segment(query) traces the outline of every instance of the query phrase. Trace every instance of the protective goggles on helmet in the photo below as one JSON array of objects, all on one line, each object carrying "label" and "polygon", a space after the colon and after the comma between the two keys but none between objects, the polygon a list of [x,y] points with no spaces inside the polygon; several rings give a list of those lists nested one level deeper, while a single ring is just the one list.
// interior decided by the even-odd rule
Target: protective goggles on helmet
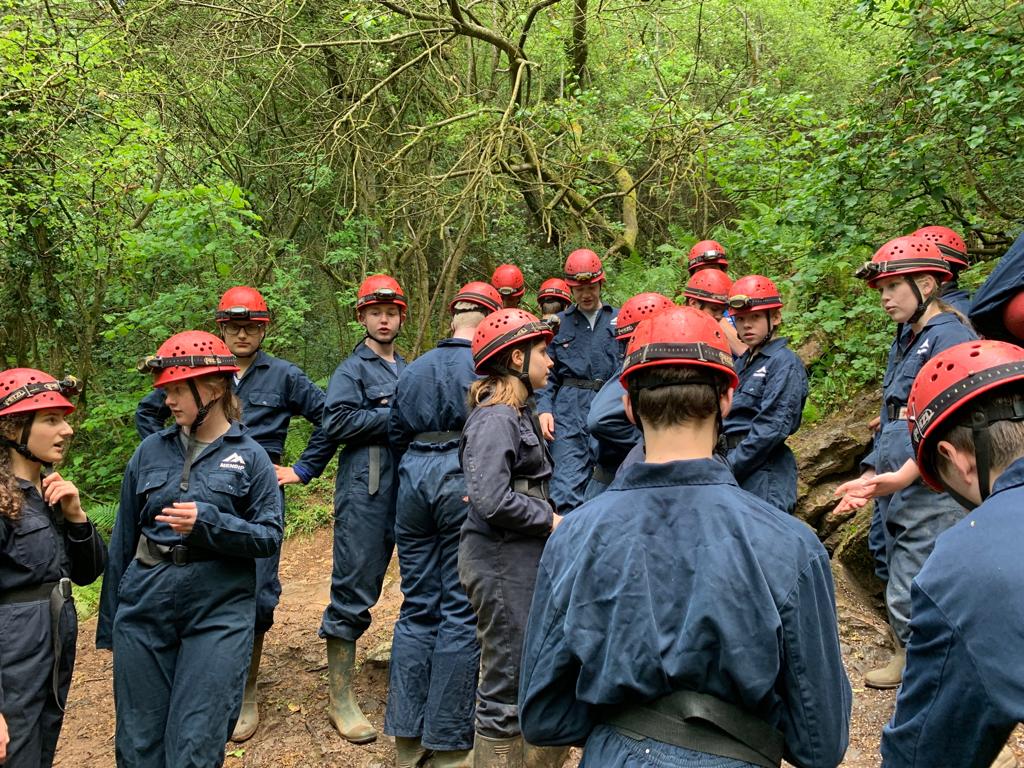
[{"label": "protective goggles on helmet", "polygon": [[24,400],[45,392],[56,392],[66,397],[78,395],[82,389],[81,383],[75,376],[67,376],[60,381],[46,382],[32,382],[24,385],[10,392],[0,403],[0,411],[5,410]]},{"label": "protective goggles on helmet", "polygon": [[252,310],[244,306],[236,306],[215,311],[215,321],[222,322],[246,320],[255,320],[270,321],[270,315],[268,311]]},{"label": "protective goggles on helmet", "polygon": [[886,274],[903,274],[911,272],[924,272],[931,271],[948,272],[949,268],[945,260],[921,258],[922,259],[904,259],[878,262],[874,261],[865,262],[855,273],[856,278],[872,281]]},{"label": "protective goggles on helmet", "polygon": [[140,373],[149,373],[175,367],[200,368],[206,367],[233,366],[237,365],[235,355],[189,355],[169,357],[163,357],[155,355],[151,355],[140,361],[137,367]]},{"label": "protective goggles on helmet", "polygon": [[777,296],[756,297],[752,297],[744,295],[733,295],[728,300],[728,304],[729,308],[737,311],[746,310],[753,310],[769,305],[773,308],[778,307],[781,303],[781,297]]}]

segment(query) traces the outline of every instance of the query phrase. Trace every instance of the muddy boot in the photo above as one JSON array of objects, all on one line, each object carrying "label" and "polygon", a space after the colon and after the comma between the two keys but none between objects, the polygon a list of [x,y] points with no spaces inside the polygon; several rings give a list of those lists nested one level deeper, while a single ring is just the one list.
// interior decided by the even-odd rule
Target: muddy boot
[{"label": "muddy boot", "polygon": [[521,736],[497,739],[486,737],[476,733],[472,752],[473,760],[473,768],[524,768],[523,755],[523,741]]},{"label": "muddy boot", "polygon": [[897,645],[892,657],[886,666],[868,672],[865,676],[864,681],[866,686],[877,689],[894,689],[900,685],[906,662],[906,652],[904,647]]},{"label": "muddy boot", "polygon": [[1018,762],[1013,752],[1007,744],[997,756],[992,764],[991,768],[1018,768]]},{"label": "muddy boot", "polygon": [[473,750],[459,750],[455,751],[435,751],[432,758],[427,765],[431,768],[473,768],[474,763]]},{"label": "muddy boot", "polygon": [[419,768],[424,762],[429,753],[429,751],[421,745],[419,738],[403,737],[395,737],[396,757],[395,764],[396,768]]},{"label": "muddy boot", "polygon": [[561,768],[569,752],[569,747],[540,747],[524,742],[524,762],[525,768]]},{"label": "muddy boot", "polygon": [[252,737],[256,731],[259,723],[259,715],[257,697],[257,679],[261,659],[264,637],[264,633],[255,633],[250,666],[243,694],[242,707],[231,737],[231,741],[238,743],[246,741]]},{"label": "muddy boot", "polygon": [[329,717],[332,724],[343,738],[355,744],[365,744],[375,741],[377,737],[376,731],[360,710],[352,688],[352,682],[354,675],[355,643],[337,638],[327,638],[327,647],[329,687]]}]

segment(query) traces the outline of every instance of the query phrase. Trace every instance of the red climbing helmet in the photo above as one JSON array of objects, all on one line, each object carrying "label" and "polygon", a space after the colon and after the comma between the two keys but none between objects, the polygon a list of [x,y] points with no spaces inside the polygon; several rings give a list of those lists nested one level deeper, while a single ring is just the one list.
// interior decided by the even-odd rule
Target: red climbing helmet
[{"label": "red climbing helmet", "polygon": [[143,360],[139,367],[142,372],[154,372],[154,388],[162,387],[171,382],[182,381],[216,373],[235,373],[240,370],[234,357],[223,340],[212,334],[202,331],[191,330],[173,335],[160,346],[156,354]]},{"label": "red climbing helmet", "polygon": [[6,416],[37,411],[52,408],[61,408],[68,414],[74,411],[75,407],[68,398],[79,393],[81,389],[79,381],[74,377],[69,376],[60,381],[46,373],[35,369],[25,368],[15,368],[0,372],[0,416]]},{"label": "red climbing helmet", "polygon": [[530,313],[518,308],[499,309],[485,318],[476,329],[471,347],[476,371],[479,374],[485,373],[489,363],[493,362],[496,356],[504,350],[517,346],[528,340],[543,339],[549,342],[553,336],[550,326]]},{"label": "red climbing helmet", "polygon": [[692,274],[684,291],[684,297],[700,301],[724,306],[728,304],[730,290],[732,286],[732,282],[725,272],[719,270],[705,269]]},{"label": "red climbing helmet", "polygon": [[925,239],[935,244],[939,249],[942,255],[949,265],[957,270],[968,267],[967,248],[963,238],[956,232],[948,227],[940,226],[926,226],[913,232],[911,236]]},{"label": "red climbing helmet", "polygon": [[[935,437],[939,426],[977,400],[983,394],[1008,383],[1024,381],[1024,349],[1010,343],[991,340],[977,340],[958,344],[939,353],[924,364],[912,385],[907,404],[907,419],[918,466],[925,483],[937,490],[943,490],[932,460],[931,442]],[[981,405],[985,418],[977,426],[985,431],[993,421],[1011,418],[1024,419],[1024,400],[1018,413],[998,413]],[[987,489],[983,489],[983,496],[987,494]]]},{"label": "red climbing helmet", "polygon": [[701,240],[690,249],[688,257],[688,269],[691,274],[701,267],[713,265],[728,266],[727,255],[723,246],[715,240]]},{"label": "red climbing helmet", "polygon": [[622,341],[628,340],[633,334],[637,326],[641,321],[657,315],[666,310],[676,306],[671,300],[661,294],[654,292],[646,292],[632,297],[623,304],[617,316],[615,328],[615,339]]},{"label": "red climbing helmet", "polygon": [[232,321],[250,321],[266,324],[270,322],[270,315],[267,304],[259,291],[254,288],[246,286],[236,286],[229,289],[222,295],[215,314],[216,323],[226,323]]},{"label": "red climbing helmet", "polygon": [[358,288],[356,307],[357,312],[370,306],[382,304],[396,304],[400,309],[403,320],[407,309],[406,297],[399,283],[392,277],[382,274],[368,276]]},{"label": "red climbing helmet", "polygon": [[559,300],[567,302],[572,302],[572,297],[570,287],[566,281],[560,278],[551,278],[542,282],[538,295],[538,303],[547,300]]},{"label": "red climbing helmet", "polygon": [[501,297],[495,287],[483,281],[472,281],[464,285],[449,304],[449,312],[454,313],[457,303],[471,303],[486,313],[494,312],[501,308]]},{"label": "red climbing helmet", "polygon": [[601,260],[595,252],[589,249],[583,248],[575,250],[568,255],[563,268],[566,283],[572,287],[606,281]]},{"label": "red climbing helmet", "polygon": [[733,283],[728,293],[728,305],[733,316],[758,311],[783,308],[781,296],[774,282],[768,278],[760,275],[749,275],[740,278]]},{"label": "red climbing helmet", "polygon": [[948,282],[952,277],[952,273],[942,253],[936,244],[925,238],[914,236],[904,236],[889,241],[874,254],[870,262],[866,262],[854,275],[859,278],[865,279],[873,289],[881,278],[897,275],[931,274],[938,278],[940,282]]},{"label": "red climbing helmet", "polygon": [[510,296],[521,297],[525,292],[525,285],[523,276],[521,270],[513,264],[501,264],[494,271],[491,278],[491,285],[503,296]]},{"label": "red climbing helmet", "polygon": [[738,378],[734,369],[732,356],[728,343],[717,322],[707,314],[691,307],[677,307],[662,311],[655,319],[640,322],[628,343],[620,381],[624,388],[629,388],[628,379],[640,371],[656,367],[669,367],[688,366],[711,369],[726,375],[732,388],[738,386]]}]

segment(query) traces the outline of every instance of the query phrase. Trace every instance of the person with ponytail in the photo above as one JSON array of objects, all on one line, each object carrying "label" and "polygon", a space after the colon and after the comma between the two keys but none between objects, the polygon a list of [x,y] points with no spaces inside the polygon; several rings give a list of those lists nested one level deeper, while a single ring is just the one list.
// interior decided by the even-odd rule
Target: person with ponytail
[{"label": "person with ponytail", "polygon": [[0,372],[0,763],[6,768],[47,768],[52,767],[74,666],[77,634],[77,618],[70,584],[91,584],[103,571],[106,555],[105,544],[83,510],[77,487],[51,468],[63,458],[73,432],[65,417],[76,409],[68,398],[78,392],[78,381],[69,377],[60,382],[36,369],[18,368]]},{"label": "person with ponytail", "polygon": [[741,487],[753,493],[779,509],[792,514],[797,500],[797,470],[795,458],[785,441],[800,427],[804,405],[809,392],[807,376],[802,362],[789,347],[786,338],[775,335],[782,321],[782,297],[774,282],[760,274],[738,278],[729,291],[729,305],[740,340],[748,348],[736,361],[739,383],[732,408],[723,425],[727,461]]},{"label": "person with ponytail", "polygon": [[522,768],[523,764],[558,766],[565,752],[525,747],[521,736],[517,704],[523,637],[538,564],[546,539],[561,521],[547,492],[553,466],[534,411],[533,392],[544,387],[553,364],[546,347],[553,337],[549,325],[521,309],[502,309],[487,316],[477,327],[471,346],[476,373],[484,376],[469,387],[469,413],[462,432],[459,454],[470,506],[461,533],[458,559],[459,575],[477,617],[476,635],[482,647],[475,722],[474,763],[475,768]]},{"label": "person with ponytail", "polygon": [[934,547],[937,536],[964,516],[964,510],[949,494],[932,492],[922,481],[914,459],[907,424],[907,403],[914,378],[935,355],[950,347],[977,337],[954,311],[940,299],[943,283],[951,279],[950,267],[936,244],[922,237],[908,236],[894,239],[882,246],[856,274],[880,293],[882,308],[898,326],[904,326],[891,345],[884,379],[880,426],[871,454],[861,462],[865,469],[860,478],[840,485],[835,494],[842,498],[836,509],[840,512],[864,506],[872,497],[875,501],[869,544],[877,558],[883,558],[887,570],[886,601],[895,648],[889,663],[866,674],[865,685],[876,688],[897,688],[901,682],[906,657],[904,649],[910,636],[911,604],[911,584]]},{"label": "person with ponytail", "polygon": [[171,336],[140,368],[154,374],[154,386],[164,389],[175,424],[144,439],[126,467],[101,597],[96,639],[97,648],[112,649],[116,721],[115,748],[118,768],[163,768],[167,765],[221,766],[239,712],[253,645],[257,584],[256,559],[274,556],[283,538],[281,498],[271,458],[239,422],[241,412],[231,384],[238,366],[224,341],[208,332],[188,331]]}]

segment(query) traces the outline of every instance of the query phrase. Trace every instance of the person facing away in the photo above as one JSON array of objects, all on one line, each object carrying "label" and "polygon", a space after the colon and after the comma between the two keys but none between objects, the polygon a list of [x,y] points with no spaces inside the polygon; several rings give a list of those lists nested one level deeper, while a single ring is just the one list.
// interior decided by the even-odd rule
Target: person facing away
[{"label": "person facing away", "polygon": [[280,547],[283,535],[280,495],[275,470],[264,448],[247,435],[231,379],[239,368],[223,340],[204,331],[186,331],[170,337],[142,366],[154,374],[154,386],[163,388],[176,424],[142,440],[126,467],[101,595],[96,634],[96,647],[113,651],[116,762],[119,768],[164,768],[168,765],[217,766],[224,762],[225,747],[238,718],[253,645],[257,595],[256,560],[272,556]]},{"label": "person facing away", "polygon": [[83,510],[78,488],[51,468],[62,459],[73,431],[65,417],[76,409],[68,398],[78,393],[79,383],[72,376],[60,381],[37,369],[17,368],[0,371],[0,763],[7,768],[49,768],[53,764],[74,667],[78,626],[70,584],[91,584],[105,568],[106,545]]},{"label": "person facing away", "polygon": [[370,609],[380,597],[386,571],[393,553],[398,470],[388,440],[388,422],[399,376],[406,364],[394,346],[405,319],[408,305],[400,284],[388,275],[370,275],[357,289],[356,316],[366,333],[350,356],[340,363],[329,381],[322,428],[329,439],[345,444],[339,455],[334,501],[335,507],[331,596],[318,633],[328,646],[329,720],[342,737],[355,744],[371,743],[378,735],[359,707],[353,688],[356,643],[370,625]]},{"label": "person facing away", "polygon": [[841,763],[847,744],[852,692],[842,665],[829,556],[811,528],[738,486],[727,466],[713,457],[722,416],[727,416],[737,382],[728,342],[711,316],[682,306],[639,324],[628,347],[622,378],[629,412],[645,434],[646,460],[623,469],[604,493],[567,516],[550,538],[541,558],[524,644],[519,710],[524,738],[539,745],[583,745],[582,766],[660,766],[666,768],[778,766],[783,758],[799,768],[830,768]]},{"label": "person facing away", "polygon": [[619,349],[613,332],[618,310],[601,300],[601,285],[605,280],[603,265],[597,254],[588,249],[579,249],[569,254],[564,265],[565,281],[569,284],[574,303],[559,315],[560,325],[548,351],[554,365],[550,384],[537,392],[537,405],[542,433],[551,443],[551,453],[555,469],[550,492],[557,509],[563,514],[582,504],[586,487],[592,476],[595,458],[586,422],[590,405],[601,386],[616,373],[620,360]]},{"label": "person facing away", "polygon": [[[222,295],[214,315],[219,335],[235,358],[240,371],[233,377],[233,388],[242,405],[242,420],[252,438],[264,448],[274,465],[281,491],[282,515],[285,509],[284,486],[300,482],[304,484],[321,475],[335,453],[337,445],[326,438],[321,426],[323,413],[324,393],[298,366],[269,354],[261,348],[272,322],[266,300],[257,289],[247,286],[234,286]],[[231,740],[242,743],[253,736],[259,724],[257,682],[265,636],[272,627],[281,592],[279,573],[280,551],[257,561],[257,605],[253,651],[244,690],[242,709]],[[160,431],[170,414],[163,388],[156,388],[138,404],[135,417],[137,430],[141,438]],[[291,467],[282,465],[282,455],[291,419],[300,414],[315,427],[300,458]]]},{"label": "person facing away", "polygon": [[480,657],[474,611],[458,579],[458,550],[461,530],[468,510],[466,485],[459,463],[458,449],[466,417],[468,388],[477,380],[470,345],[476,329],[485,317],[501,308],[501,295],[489,284],[477,280],[464,285],[449,304],[451,336],[409,364],[400,375],[389,419],[390,444],[400,462],[395,534],[404,598],[393,636],[384,731],[395,738],[397,768],[413,768],[427,758],[435,768],[469,767],[474,733],[474,701]]}]

